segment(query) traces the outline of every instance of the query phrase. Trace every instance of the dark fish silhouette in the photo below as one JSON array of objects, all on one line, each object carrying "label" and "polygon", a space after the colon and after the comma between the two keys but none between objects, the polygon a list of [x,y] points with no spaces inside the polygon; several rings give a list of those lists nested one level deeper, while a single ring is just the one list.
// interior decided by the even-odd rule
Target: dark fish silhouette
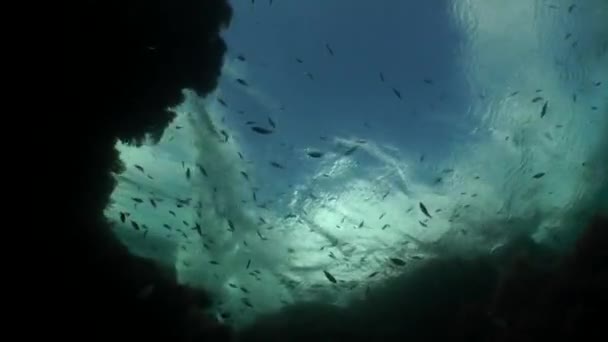
[{"label": "dark fish silhouette", "polygon": [[131,221],[131,223],[134,229],[136,230],[140,230],[140,228],[139,226],[135,221]]},{"label": "dark fish silhouette", "polygon": [[203,236],[200,224],[197,222],[194,227],[193,230],[196,230],[198,234],[202,237]]},{"label": "dark fish silhouette", "polygon": [[307,155],[313,158],[319,158],[323,157],[324,153],[319,151],[311,151],[307,152]]},{"label": "dark fish silhouette", "polygon": [[427,84],[432,85],[434,83],[432,79],[424,79],[423,81]]},{"label": "dark fish silhouette", "polygon": [[225,107],[228,107],[227,103],[221,98],[218,97],[217,99],[219,103]]},{"label": "dark fish silhouette", "polygon": [[176,216],[176,215],[174,211],[170,210],[169,209],[169,213],[173,215],[175,218]]},{"label": "dark fish silhouette", "polygon": [[572,13],[572,11],[577,7],[575,6],[577,5],[573,4],[569,6],[568,9],[568,13]]},{"label": "dark fish silhouette", "polygon": [[381,82],[384,82],[385,80],[384,76],[382,72],[380,72],[379,75]]},{"label": "dark fish silhouette", "polygon": [[132,200],[137,203],[141,203],[144,201],[140,198],[136,197],[132,197]]},{"label": "dark fish silhouette", "polygon": [[398,266],[403,266],[407,263],[403,260],[398,258],[389,258],[390,261],[394,264]]},{"label": "dark fish silhouette", "polygon": [[155,201],[153,200],[155,199],[151,199],[149,200],[151,204],[155,209],[157,206],[157,205]]},{"label": "dark fish silhouette", "polygon": [[274,129],[276,128],[276,124],[275,123],[272,119],[273,118],[268,117],[268,121],[271,127]]},{"label": "dark fish silhouette", "polygon": [[198,167],[200,172],[205,176],[208,176],[206,169],[201,165],[199,164],[197,164],[197,168]]},{"label": "dark fish silhouette", "polygon": [[543,172],[539,172],[541,173],[538,173],[534,175],[533,174],[533,178],[537,179],[541,178],[546,174]]},{"label": "dark fish silhouette", "polygon": [[370,278],[371,278],[375,276],[380,272],[376,271],[372,273],[367,277]]},{"label": "dark fish silhouette", "polygon": [[421,210],[427,217],[432,218],[432,217],[429,213],[425,205],[421,202],[419,202],[419,206]]},{"label": "dark fish silhouette", "polygon": [[548,102],[550,101],[546,101],[543,106],[541,110],[541,112],[540,117],[542,118],[546,115],[548,106]]},{"label": "dark fish silhouette", "polygon": [[392,88],[393,93],[400,99],[402,99],[401,93],[396,89],[394,88]]},{"label": "dark fish silhouette", "polygon": [[191,176],[190,169],[191,168],[187,168],[186,171],[186,178],[189,180]]},{"label": "dark fish silhouette", "polygon": [[326,43],[325,46],[327,50],[331,56],[334,56],[334,52],[332,48],[329,46],[330,45]]},{"label": "dark fish silhouette", "polygon": [[284,166],[277,162],[272,161],[268,163],[270,163],[271,167],[272,166],[279,169],[284,169]]},{"label": "dark fish silhouette", "polygon": [[171,230],[171,226],[167,224],[163,224],[163,227],[169,230]]},{"label": "dark fish silhouette", "polygon": [[385,230],[386,228],[390,227],[390,224],[384,224],[386,225],[382,226],[381,230]]},{"label": "dark fish silhouette", "polygon": [[249,181],[249,177],[247,173],[243,171],[240,172],[247,181]]},{"label": "dark fish silhouette", "polygon": [[273,130],[272,130],[265,128],[257,126],[254,126],[250,128],[255,132],[260,134],[267,135],[273,133]]},{"label": "dark fish silhouette", "polygon": [[229,136],[227,132],[225,130],[221,130],[220,132],[224,137],[224,142],[227,142],[229,140]]},{"label": "dark fish silhouette", "polygon": [[122,212],[120,212],[120,219],[122,223],[125,223],[126,219],[126,215],[127,217],[126,213]]},{"label": "dark fish silhouette", "polygon": [[543,100],[543,97],[539,97],[541,96],[537,97],[536,97],[532,99],[532,103],[535,103],[540,101]]},{"label": "dark fish silhouette", "polygon": [[239,54],[237,57],[238,60],[242,61],[246,61],[246,59],[244,55],[243,54]]},{"label": "dark fish silhouette", "polygon": [[304,63],[302,62],[304,61],[299,58],[295,58],[296,61],[301,64],[302,63]]},{"label": "dark fish silhouette", "polygon": [[337,283],[337,281],[335,277],[330,273],[329,272],[324,270],[323,272],[325,276],[329,281],[333,283]]},{"label": "dark fish silhouette", "polygon": [[137,164],[134,164],[134,167],[141,171],[142,173],[145,172],[143,167]]},{"label": "dark fish silhouette", "polygon": [[251,263],[251,259],[249,259],[246,266],[246,269],[249,269]]},{"label": "dark fish silhouette", "polygon": [[384,217],[386,213],[385,212],[381,214],[378,219],[380,220]]},{"label": "dark fish silhouette", "polygon": [[356,145],[352,147],[351,148],[344,152],[344,156],[348,156],[352,154],[357,150],[359,146]]},{"label": "dark fish silhouette", "polygon": [[248,86],[248,83],[244,80],[240,78],[237,78],[236,81],[240,84],[244,86]]},{"label": "dark fish silhouette", "polygon": [[419,224],[423,227],[427,227],[427,225],[421,221],[419,221]]}]

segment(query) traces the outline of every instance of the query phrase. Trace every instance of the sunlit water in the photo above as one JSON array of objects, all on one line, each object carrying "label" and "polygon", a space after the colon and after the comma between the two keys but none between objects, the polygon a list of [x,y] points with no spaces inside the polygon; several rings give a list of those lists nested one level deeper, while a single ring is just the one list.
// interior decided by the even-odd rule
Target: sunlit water
[{"label": "sunlit water", "polygon": [[[235,3],[236,22],[226,35],[230,48],[218,90],[203,100],[186,91],[186,101],[175,110],[178,115],[158,144],[137,148],[118,144],[127,171],[121,174],[107,214],[119,238],[135,253],[176,267],[180,282],[205,287],[223,300],[215,305],[219,312],[229,312],[237,325],[291,303],[315,299],[340,305],[365,297],[367,291],[389,278],[406,272],[425,260],[447,253],[492,253],[512,237],[527,233],[540,242],[560,249],[571,241],[573,228],[588,216],[599,186],[606,183],[605,133],[608,126],[608,2],[588,0],[571,7],[566,1],[492,0],[463,0],[422,5],[405,0],[401,6],[388,1],[384,10],[375,3],[358,1],[350,13],[327,1],[276,2],[270,7],[243,2]],[[435,33],[416,16],[435,18],[444,34]],[[358,18],[365,13],[373,27],[357,32]],[[272,130],[271,135],[254,132],[252,125]],[[312,19],[324,22],[321,26],[307,29]],[[327,32],[329,25],[341,26],[333,34]],[[355,29],[359,42],[347,35]],[[321,158],[312,157],[309,152],[323,152]]]}]

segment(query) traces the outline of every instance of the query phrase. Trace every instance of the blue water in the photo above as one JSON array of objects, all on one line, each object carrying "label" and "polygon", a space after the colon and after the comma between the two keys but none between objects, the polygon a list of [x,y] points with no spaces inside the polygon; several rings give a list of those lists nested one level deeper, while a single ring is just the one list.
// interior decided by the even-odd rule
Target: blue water
[{"label": "blue water", "polygon": [[[223,299],[216,310],[233,312],[236,325],[291,303],[317,299],[342,305],[363,295],[364,286],[342,290],[356,282],[381,282],[416,267],[416,262],[398,270],[386,262],[390,256],[433,258],[445,253],[490,253],[522,233],[554,248],[566,248],[572,227],[591,213],[580,206],[606,207],[598,190],[606,181],[608,160],[604,153],[608,123],[608,2],[588,0],[569,13],[567,1],[491,0],[422,1],[286,1],[262,2],[234,1],[235,19],[225,35],[229,48],[218,90],[203,100],[190,93],[159,144],[138,149],[118,144],[128,170],[121,176],[107,215],[115,224],[116,234],[136,253],[175,266],[181,282],[206,287]],[[246,120],[270,129],[269,117],[277,124],[273,134],[261,135],[250,130]],[[242,306],[242,295],[229,284],[247,287],[255,309]],[[328,270],[340,280],[333,286],[321,271]],[[133,231],[129,219],[147,225],[143,230]],[[323,158],[311,158],[306,151],[323,151]],[[131,214],[124,224],[119,220],[120,211]],[[192,229],[195,223],[202,225],[203,237]],[[421,211],[419,203],[425,203],[432,219]],[[145,202],[135,206],[131,197],[145,198]],[[380,272],[372,281],[365,276],[373,271]],[[148,204],[148,198],[158,199],[157,208]],[[207,176],[198,171],[197,163],[205,166]],[[192,200],[178,207],[176,198]],[[279,162],[285,169],[272,167],[269,162]],[[235,79],[244,79],[249,86],[240,85]],[[227,143],[220,130],[229,134]]]}]

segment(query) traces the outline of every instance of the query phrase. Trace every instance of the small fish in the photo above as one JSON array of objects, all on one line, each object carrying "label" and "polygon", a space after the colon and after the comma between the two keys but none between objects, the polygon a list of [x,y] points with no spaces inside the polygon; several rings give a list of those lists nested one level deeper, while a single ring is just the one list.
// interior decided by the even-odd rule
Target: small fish
[{"label": "small fish", "polygon": [[257,234],[260,238],[260,239],[264,241],[267,240],[269,240],[263,236],[262,235],[259,231],[260,230],[256,230]]},{"label": "small fish", "polygon": [[196,230],[198,234],[202,237],[203,236],[200,224],[197,222],[194,227],[193,230]]},{"label": "small fish", "polygon": [[345,151],[343,155],[346,156],[348,156],[352,154],[357,150],[359,146],[356,145],[352,147],[346,151]]},{"label": "small fish", "polygon": [[386,224],[382,226],[381,230],[385,230],[387,228],[391,226],[390,224]]},{"label": "small fish", "polygon": [[279,169],[284,169],[284,166],[280,164],[277,162],[271,161],[270,164],[272,166]]},{"label": "small fish", "polygon": [[137,164],[134,164],[135,169],[136,168],[143,173],[145,172],[143,167]]},{"label": "small fish", "polygon": [[427,217],[432,218],[432,217],[429,213],[425,205],[421,202],[419,202],[419,206],[421,210]]},{"label": "small fish", "polygon": [[189,223],[186,221],[184,220],[182,221],[185,226],[189,226]]},{"label": "small fish", "polygon": [[398,266],[403,266],[407,263],[403,260],[398,258],[389,258],[390,261],[394,264]]},{"label": "small fish", "polygon": [[572,13],[572,11],[577,7],[575,6],[577,5],[573,4],[569,6],[568,9],[568,13]]},{"label": "small fish", "polygon": [[240,171],[240,172],[244,178],[248,181],[249,181],[249,177],[247,173],[243,171]]},{"label": "small fish", "polygon": [[421,221],[419,221],[419,224],[423,227],[427,227],[427,225]]},{"label": "small fish", "polygon": [[396,89],[394,88],[392,88],[392,90],[395,95],[396,96],[400,99],[402,99],[401,93]]},{"label": "small fish", "polygon": [[384,217],[386,213],[384,212],[379,216],[378,220],[380,220]]},{"label": "small fish", "polygon": [[564,38],[564,40],[568,40],[572,35],[571,33],[567,33]]},{"label": "small fish", "polygon": [[420,157],[419,161],[422,162],[425,160],[425,156],[423,153]]},{"label": "small fish", "polygon": [[244,157],[241,152],[237,152],[237,154],[238,154],[240,159],[243,160],[244,160]]},{"label": "small fish", "polygon": [[314,80],[314,77],[312,73],[310,72],[305,72],[305,74],[310,80]]},{"label": "small fish", "polygon": [[363,227],[364,223],[363,219],[358,226],[358,228],[359,228]]},{"label": "small fish", "polygon": [[273,118],[268,117],[268,122],[273,129],[277,128],[276,127],[276,125],[275,122],[271,119]]},{"label": "small fish", "polygon": [[368,276],[368,278],[372,278],[378,274],[380,272],[376,271],[372,273]]},{"label": "small fish", "polygon": [[432,85],[434,83],[432,79],[424,79],[423,81],[427,84]]},{"label": "small fish", "polygon": [[249,269],[251,263],[251,259],[248,259],[247,266],[246,264],[246,269]]},{"label": "small fish", "polygon": [[541,172],[539,173],[538,173],[534,175],[533,176],[534,179],[539,179],[543,177],[546,173],[545,172]]},{"label": "small fish", "polygon": [[254,121],[248,121],[244,124],[248,125],[252,125],[257,123]]},{"label": "small fish", "polygon": [[385,80],[384,76],[382,72],[380,72],[379,75],[381,82],[384,82]]},{"label": "small fish", "polygon": [[126,219],[126,215],[127,217],[126,213],[122,212],[120,212],[120,219],[122,223],[125,223]]},{"label": "small fish", "polygon": [[390,193],[390,189],[386,191],[387,192],[383,194],[382,199],[383,201]]},{"label": "small fish", "polygon": [[242,61],[246,61],[246,59],[244,55],[243,54],[239,54],[237,57],[238,60]]},{"label": "small fish", "polygon": [[255,191],[252,191],[252,197],[254,202],[257,202],[257,196]]},{"label": "small fish", "polygon": [[594,111],[598,110],[598,107],[596,106],[592,106],[590,107],[592,111],[593,109]]},{"label": "small fish", "polygon": [[236,81],[240,84],[244,86],[248,86],[248,83],[244,80],[240,78],[237,78]]},{"label": "small fish", "polygon": [[169,230],[171,230],[172,229],[170,225],[166,224],[163,224],[163,227]]},{"label": "small fish", "polygon": [[187,168],[186,171],[186,178],[189,180],[191,176],[190,169],[191,168]]},{"label": "small fish", "polygon": [[423,258],[424,257],[417,255],[415,255],[410,257],[413,259],[416,260],[422,260]]},{"label": "small fish", "polygon": [[603,82],[598,82],[600,81],[596,82],[595,81],[594,86],[599,87],[602,83]]},{"label": "small fish", "polygon": [[326,43],[325,46],[327,50],[331,56],[334,56],[334,52],[332,48],[329,46],[330,45]]},{"label": "small fish", "polygon": [[516,96],[519,92],[520,91],[516,91],[512,92],[509,96],[511,97]]},{"label": "small fish", "polygon": [[152,206],[155,208],[157,207],[157,205],[154,199],[150,198],[149,200]]},{"label": "small fish", "polygon": [[230,231],[234,231],[235,229],[234,225],[230,219],[227,219],[228,225],[229,225],[229,229]]},{"label": "small fish", "polygon": [[229,139],[229,135],[225,130],[221,130],[220,132],[224,137],[224,142],[227,142]]},{"label": "small fish", "polygon": [[304,61],[299,58],[295,58],[296,61],[301,64],[304,63],[302,62]]},{"label": "small fish", "polygon": [[235,284],[231,283],[227,284],[232,288],[236,288],[235,289],[239,287]]},{"label": "small fish", "polygon": [[336,279],[332,274],[325,270],[323,270],[323,272],[325,276],[329,281],[333,283],[337,283],[337,281]]},{"label": "small fish", "polygon": [[251,308],[253,308],[253,307],[250,301],[248,301],[250,300],[246,298],[242,298],[242,300],[243,304]]},{"label": "small fish", "polygon": [[216,265],[220,265],[219,264],[217,261],[212,260],[211,259],[210,264]]},{"label": "small fish", "polygon": [[220,104],[225,107],[228,107],[227,103],[221,98],[218,97],[217,99]]},{"label": "small fish", "polygon": [[272,130],[265,128],[257,126],[253,126],[251,127],[252,131],[253,131],[259,134],[267,135],[273,133],[273,130]]},{"label": "small fish", "polygon": [[307,155],[313,158],[319,158],[323,157],[324,153],[319,151],[311,151],[307,152]]},{"label": "small fish", "polygon": [[542,118],[546,115],[548,106],[548,102],[550,101],[546,101],[543,106],[541,110],[541,112],[540,117]]},{"label": "small fish", "polygon": [[266,224],[267,223],[265,219],[264,218],[260,216],[259,219],[262,224]]},{"label": "small fish", "polygon": [[182,126],[177,125],[175,126],[176,130],[179,130],[183,128]]},{"label": "small fish", "polygon": [[239,287],[241,291],[248,294],[250,292],[244,287]]},{"label": "small fish", "polygon": [[176,216],[176,215],[174,211],[170,210],[169,209],[169,213],[173,215],[175,218]]},{"label": "small fish", "polygon": [[131,221],[131,223],[134,229],[136,230],[140,230],[140,228],[139,226],[135,221]]},{"label": "small fish", "polygon": [[135,202],[138,203],[142,203],[143,201],[141,198],[135,197],[130,198]]},{"label": "small fish", "polygon": [[199,170],[204,176],[208,176],[206,169],[201,165],[200,164],[196,164],[199,169]]},{"label": "small fish", "polygon": [[543,97],[539,97],[541,96],[537,97],[536,97],[532,99],[532,103],[535,103],[543,100]]}]

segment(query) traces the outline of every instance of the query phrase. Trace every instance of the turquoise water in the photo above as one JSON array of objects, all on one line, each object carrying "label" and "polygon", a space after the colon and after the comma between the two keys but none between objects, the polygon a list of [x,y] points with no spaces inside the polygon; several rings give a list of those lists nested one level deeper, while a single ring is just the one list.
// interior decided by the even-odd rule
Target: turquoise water
[{"label": "turquoise water", "polygon": [[[186,101],[173,110],[178,114],[158,144],[135,147],[117,144],[127,171],[116,176],[119,181],[106,212],[119,238],[135,253],[176,267],[180,282],[207,288],[223,300],[215,306],[218,312],[230,312],[237,326],[289,304],[316,300],[343,306],[366,295],[366,290],[415,269],[417,264],[445,255],[469,255],[494,253],[510,240],[525,234],[552,248],[567,248],[580,224],[597,209],[606,211],[608,104],[608,3],[598,0],[589,0],[572,7],[570,2],[461,0],[426,3],[387,1],[384,7],[361,1],[336,1],[276,2],[271,6],[253,6],[248,2],[235,3],[235,22],[225,34],[229,48],[218,90],[203,99],[185,90]],[[252,125],[272,130],[268,135],[252,131]],[[310,157],[313,151],[323,152],[320,158]],[[402,266],[390,258],[406,261]]]}]

